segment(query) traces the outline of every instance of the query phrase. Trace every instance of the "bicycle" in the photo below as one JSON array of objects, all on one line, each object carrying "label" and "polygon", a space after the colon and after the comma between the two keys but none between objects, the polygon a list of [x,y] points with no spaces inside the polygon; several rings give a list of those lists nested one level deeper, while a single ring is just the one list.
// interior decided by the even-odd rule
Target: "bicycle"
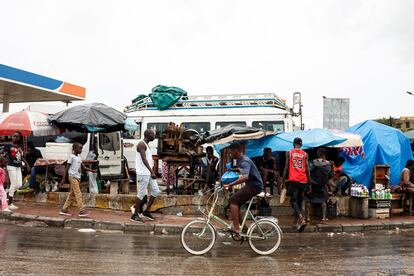
[{"label": "bicycle", "polygon": [[[255,217],[250,210],[254,197],[249,201],[240,229],[245,229],[247,218],[250,216],[254,222],[248,227],[247,232],[241,231],[239,235],[229,231],[232,225],[213,214],[219,197],[219,193],[222,191],[222,187],[215,187],[210,191],[214,191],[207,200],[205,211],[201,207],[201,201],[200,199],[199,210],[204,216],[204,218],[198,218],[188,223],[183,229],[181,236],[181,243],[185,250],[191,254],[196,255],[203,255],[210,251],[214,246],[217,236],[217,228],[211,223],[214,221],[221,225],[230,233],[233,240],[243,242],[247,240],[252,250],[258,254],[263,255],[269,255],[273,253],[279,248],[282,237],[282,231],[276,218],[272,217]],[[255,196],[263,199],[265,194],[261,193]],[[209,203],[211,203],[211,207],[208,208]]]}]

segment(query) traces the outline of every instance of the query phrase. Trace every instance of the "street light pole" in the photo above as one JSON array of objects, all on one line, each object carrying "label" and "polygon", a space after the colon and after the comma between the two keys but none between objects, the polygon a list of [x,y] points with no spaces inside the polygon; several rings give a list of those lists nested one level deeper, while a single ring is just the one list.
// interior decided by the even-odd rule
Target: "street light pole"
[{"label": "street light pole", "polygon": [[[296,107],[298,108],[298,110],[293,110],[293,111],[294,116],[299,116],[300,120],[300,129],[303,130],[304,130],[303,118],[302,111],[302,106],[303,108],[301,97],[301,93],[299,92],[294,92],[293,97],[293,109]],[[298,112],[295,112],[296,111]]]}]

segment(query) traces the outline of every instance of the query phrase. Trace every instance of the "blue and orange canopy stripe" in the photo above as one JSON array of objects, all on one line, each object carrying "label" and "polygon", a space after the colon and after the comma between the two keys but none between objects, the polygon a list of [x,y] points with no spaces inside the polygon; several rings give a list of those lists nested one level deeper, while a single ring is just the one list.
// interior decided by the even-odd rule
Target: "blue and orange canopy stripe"
[{"label": "blue and orange canopy stripe", "polygon": [[1,64],[0,65],[0,79],[2,79],[20,83],[24,85],[28,85],[33,86],[40,89],[53,91],[58,92],[76,97],[82,99],[84,99],[86,95],[86,88],[82,87],[69,83],[58,80],[30,72],[16,68]]}]

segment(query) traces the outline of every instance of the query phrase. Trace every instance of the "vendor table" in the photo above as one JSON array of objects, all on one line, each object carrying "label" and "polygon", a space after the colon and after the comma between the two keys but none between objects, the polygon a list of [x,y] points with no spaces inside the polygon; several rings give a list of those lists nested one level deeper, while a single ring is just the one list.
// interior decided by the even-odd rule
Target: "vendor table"
[{"label": "vendor table", "polygon": [[[49,166],[64,165],[67,161],[68,160],[56,159],[50,159],[41,158],[37,159],[34,165],[36,167],[45,167],[45,177],[43,181],[41,183],[41,188],[43,184],[45,187],[46,185],[48,180],[49,174]],[[82,163],[86,165],[90,165],[94,166],[99,162],[96,160],[83,160]],[[62,187],[57,187],[60,188],[69,188],[69,185]]]},{"label": "vendor table", "polygon": [[[176,155],[178,156],[170,155],[172,156],[167,156],[162,159],[165,163],[166,161],[167,166],[172,166],[176,167],[175,174],[176,178],[175,183],[171,183],[173,184],[173,189],[177,194],[178,188],[178,176],[181,171],[184,171],[184,175],[190,171],[190,165],[188,156],[182,155]],[[185,177],[183,178],[182,178],[184,186],[184,189],[194,188],[195,184],[199,184],[200,187],[200,182],[205,181],[201,179],[196,177]],[[167,189],[166,191],[169,195],[171,191],[170,187],[170,183],[167,183]],[[195,164],[199,164],[199,158],[195,156],[194,160]],[[196,172],[195,175],[199,175]],[[197,167],[196,165],[196,169],[197,171]]]},{"label": "vendor table", "polygon": [[44,180],[40,182],[40,189],[46,191],[46,192],[50,191],[54,191],[59,189],[58,185],[56,185],[56,188],[50,186],[48,182],[49,174],[49,166],[62,165],[66,162],[66,160],[48,159],[40,158],[38,159],[37,159],[34,165],[36,167],[45,167],[45,176]]}]

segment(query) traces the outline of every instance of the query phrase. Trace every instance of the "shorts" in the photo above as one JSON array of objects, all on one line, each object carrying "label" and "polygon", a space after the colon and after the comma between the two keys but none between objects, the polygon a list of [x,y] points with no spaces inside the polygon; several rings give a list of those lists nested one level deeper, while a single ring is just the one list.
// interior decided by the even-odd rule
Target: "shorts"
[{"label": "shorts", "polygon": [[288,182],[287,189],[287,196],[291,197],[291,199],[302,198],[303,198],[304,194],[305,191],[308,185],[306,183],[292,182]]},{"label": "shorts", "polygon": [[160,192],[158,185],[155,179],[152,179],[150,175],[137,175],[137,192],[138,190],[137,196],[141,201],[147,194],[148,187],[149,187],[151,194],[151,196],[156,197]]},{"label": "shorts", "polygon": [[233,204],[239,205],[239,206],[246,202],[250,200],[255,196],[261,192],[262,192],[262,190],[253,186],[247,185],[245,185],[245,186],[234,194],[230,200],[230,203]]}]

